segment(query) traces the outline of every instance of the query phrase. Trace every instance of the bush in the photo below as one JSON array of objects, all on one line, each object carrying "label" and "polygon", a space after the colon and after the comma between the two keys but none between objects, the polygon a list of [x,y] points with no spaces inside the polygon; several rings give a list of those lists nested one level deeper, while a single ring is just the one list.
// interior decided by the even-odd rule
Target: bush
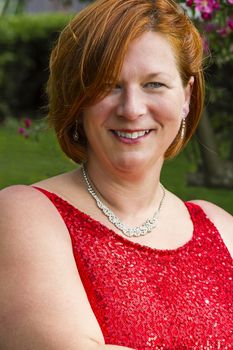
[{"label": "bush", "polygon": [[54,43],[63,27],[66,25],[71,16],[63,14],[41,14],[37,15],[26,15],[2,17],[0,23],[0,118],[0,122],[6,115],[11,115],[19,117],[24,113],[31,113],[36,111],[41,114],[40,107],[46,105],[45,90],[45,86],[48,76],[49,56]]}]

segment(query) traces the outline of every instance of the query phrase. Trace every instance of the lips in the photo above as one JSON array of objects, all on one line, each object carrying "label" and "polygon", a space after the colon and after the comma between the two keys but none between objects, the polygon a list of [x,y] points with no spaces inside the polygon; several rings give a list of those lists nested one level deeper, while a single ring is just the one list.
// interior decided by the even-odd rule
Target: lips
[{"label": "lips", "polygon": [[144,136],[150,132],[152,130],[148,129],[146,130],[134,130],[130,131],[130,130],[125,131],[121,130],[112,130],[112,131],[116,136],[127,139],[130,139],[134,140]]}]

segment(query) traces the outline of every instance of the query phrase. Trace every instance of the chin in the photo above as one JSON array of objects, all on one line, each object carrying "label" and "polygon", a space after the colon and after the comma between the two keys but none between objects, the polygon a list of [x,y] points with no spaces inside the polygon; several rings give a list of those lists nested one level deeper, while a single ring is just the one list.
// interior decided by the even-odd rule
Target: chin
[{"label": "chin", "polygon": [[136,175],[138,172],[138,174],[153,167],[153,166],[156,162],[156,159],[151,160],[153,159],[148,158],[144,155],[138,156],[133,155],[125,157],[121,157],[119,158],[114,160],[113,165],[117,170],[126,173],[132,173]]}]

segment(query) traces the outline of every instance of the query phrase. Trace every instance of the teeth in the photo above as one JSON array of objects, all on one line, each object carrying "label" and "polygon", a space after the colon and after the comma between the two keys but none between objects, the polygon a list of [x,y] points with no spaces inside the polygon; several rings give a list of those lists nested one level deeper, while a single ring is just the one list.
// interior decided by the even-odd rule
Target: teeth
[{"label": "teeth", "polygon": [[148,131],[150,130],[145,130],[143,131],[133,132],[131,133],[119,131],[114,131],[118,136],[131,139],[135,139],[139,137],[141,137],[150,132]]}]

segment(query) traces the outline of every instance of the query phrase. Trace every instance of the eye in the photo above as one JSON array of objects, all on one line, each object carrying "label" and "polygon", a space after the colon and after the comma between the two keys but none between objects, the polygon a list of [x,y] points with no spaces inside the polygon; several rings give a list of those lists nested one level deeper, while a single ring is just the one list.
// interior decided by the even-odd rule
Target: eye
[{"label": "eye", "polygon": [[105,83],[105,87],[106,91],[112,92],[114,91],[118,91],[122,89],[122,85],[117,83],[116,85],[112,85],[112,83]]},{"label": "eye", "polygon": [[149,82],[145,84],[145,87],[152,89],[157,89],[162,87],[165,86],[165,85],[159,82]]},{"label": "eye", "polygon": [[117,91],[115,90],[121,90],[122,89],[122,85],[119,83],[117,83],[114,87],[113,85],[113,90]]}]

